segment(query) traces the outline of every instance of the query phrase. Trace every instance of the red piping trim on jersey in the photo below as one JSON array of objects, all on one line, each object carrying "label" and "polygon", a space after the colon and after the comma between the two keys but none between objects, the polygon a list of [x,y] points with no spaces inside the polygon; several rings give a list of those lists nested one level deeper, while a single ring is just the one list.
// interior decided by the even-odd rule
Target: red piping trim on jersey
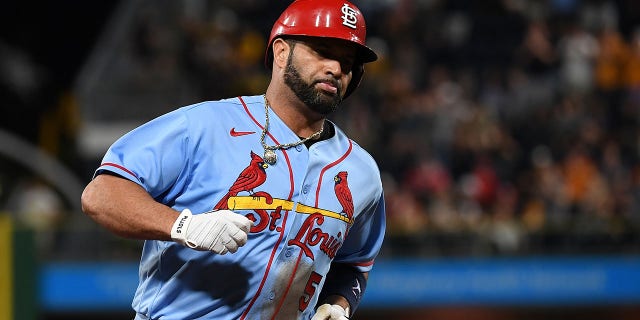
[{"label": "red piping trim on jersey", "polygon": [[[242,314],[240,319],[245,319],[252,307],[255,302],[260,295],[265,283],[276,254],[278,248],[284,236],[287,218],[288,214],[285,214],[282,222],[282,226],[279,238],[271,253],[268,264],[263,277],[257,291],[254,296],[250,301],[248,306]],[[293,174],[291,164],[286,150],[282,150],[289,170],[290,184],[291,186],[289,195],[287,200],[291,200],[294,190],[294,185]],[[251,113],[247,105],[240,95],[238,98],[244,107],[245,111],[248,115],[261,130],[265,129],[256,119]],[[267,133],[272,140],[277,144],[280,143],[269,133]],[[278,313],[274,313],[274,317]]]},{"label": "red piping trim on jersey", "polygon": [[350,153],[352,149],[352,142],[353,141],[349,140],[349,147],[347,150],[340,158],[324,167],[321,171],[319,181],[317,187],[316,194],[315,207],[319,207],[319,195],[323,177],[325,172],[332,167],[343,161]]},{"label": "red piping trim on jersey", "polygon": [[[301,260],[303,254],[302,249],[299,253],[296,263],[293,269],[292,275],[290,278],[283,295],[271,319],[273,320],[279,312],[284,302],[285,301],[294,279],[297,272],[297,269]],[[309,297],[310,299],[313,297]]]},{"label": "red piping trim on jersey", "polygon": [[102,164],[101,167],[104,166],[109,166],[117,168],[124,171],[139,180],[138,176],[126,168],[120,165],[113,163],[108,162]]},{"label": "red piping trim on jersey", "polygon": [[359,263],[352,263],[349,265],[357,266],[361,266],[366,267],[370,266],[374,264],[374,260],[372,260],[368,261]]}]

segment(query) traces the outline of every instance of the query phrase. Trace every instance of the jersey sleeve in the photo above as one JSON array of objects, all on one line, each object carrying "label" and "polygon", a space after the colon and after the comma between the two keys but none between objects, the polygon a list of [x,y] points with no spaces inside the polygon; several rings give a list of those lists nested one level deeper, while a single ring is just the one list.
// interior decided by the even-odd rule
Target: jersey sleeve
[{"label": "jersey sleeve", "polygon": [[379,252],[382,245],[386,226],[386,217],[384,199],[384,195],[381,190],[380,196],[362,213],[358,217],[350,229],[342,246],[338,252],[334,261],[340,263],[350,264],[362,272],[367,272],[371,270],[375,258]]},{"label": "jersey sleeve", "polygon": [[165,192],[176,184],[188,163],[187,153],[189,141],[188,129],[186,115],[179,109],[154,119],[134,129],[121,137],[107,151],[100,166],[96,171],[96,175],[105,170],[115,173],[141,185],[154,198]]}]

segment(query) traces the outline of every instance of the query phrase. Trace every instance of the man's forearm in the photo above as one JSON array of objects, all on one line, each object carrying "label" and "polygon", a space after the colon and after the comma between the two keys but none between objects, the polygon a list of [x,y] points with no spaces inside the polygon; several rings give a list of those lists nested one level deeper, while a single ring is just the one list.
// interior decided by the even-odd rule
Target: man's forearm
[{"label": "man's forearm", "polygon": [[81,199],[83,211],[94,220],[117,235],[129,238],[142,239],[171,240],[170,232],[173,223],[180,213],[167,206],[157,202],[141,187],[135,183],[123,178],[106,174],[101,174],[96,177],[88,184],[83,193]]}]

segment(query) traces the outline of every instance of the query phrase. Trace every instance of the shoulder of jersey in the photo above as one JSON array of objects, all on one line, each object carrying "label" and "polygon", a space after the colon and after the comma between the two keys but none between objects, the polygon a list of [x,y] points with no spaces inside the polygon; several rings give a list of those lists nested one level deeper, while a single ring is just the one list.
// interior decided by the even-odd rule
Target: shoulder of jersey
[{"label": "shoulder of jersey", "polygon": [[213,121],[220,118],[221,115],[227,114],[231,116],[242,114],[247,114],[242,105],[237,98],[234,99],[229,99],[206,101],[186,106],[182,108],[189,116],[189,117],[206,121]]},{"label": "shoulder of jersey", "polygon": [[377,163],[371,154],[364,148],[358,144],[355,140],[351,139],[339,128],[336,126],[336,133],[343,136],[351,142],[353,150],[352,149],[352,161],[354,161],[353,159],[359,159],[362,163],[361,168],[378,168]]}]

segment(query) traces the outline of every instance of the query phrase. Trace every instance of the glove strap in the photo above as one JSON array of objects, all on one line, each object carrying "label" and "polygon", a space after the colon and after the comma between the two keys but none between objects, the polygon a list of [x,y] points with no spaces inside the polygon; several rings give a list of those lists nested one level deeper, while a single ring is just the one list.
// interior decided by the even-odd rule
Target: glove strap
[{"label": "glove strap", "polygon": [[171,232],[171,236],[173,240],[183,245],[187,245],[186,232],[187,232],[192,215],[191,211],[188,209],[184,209],[175,221],[172,227]]}]

